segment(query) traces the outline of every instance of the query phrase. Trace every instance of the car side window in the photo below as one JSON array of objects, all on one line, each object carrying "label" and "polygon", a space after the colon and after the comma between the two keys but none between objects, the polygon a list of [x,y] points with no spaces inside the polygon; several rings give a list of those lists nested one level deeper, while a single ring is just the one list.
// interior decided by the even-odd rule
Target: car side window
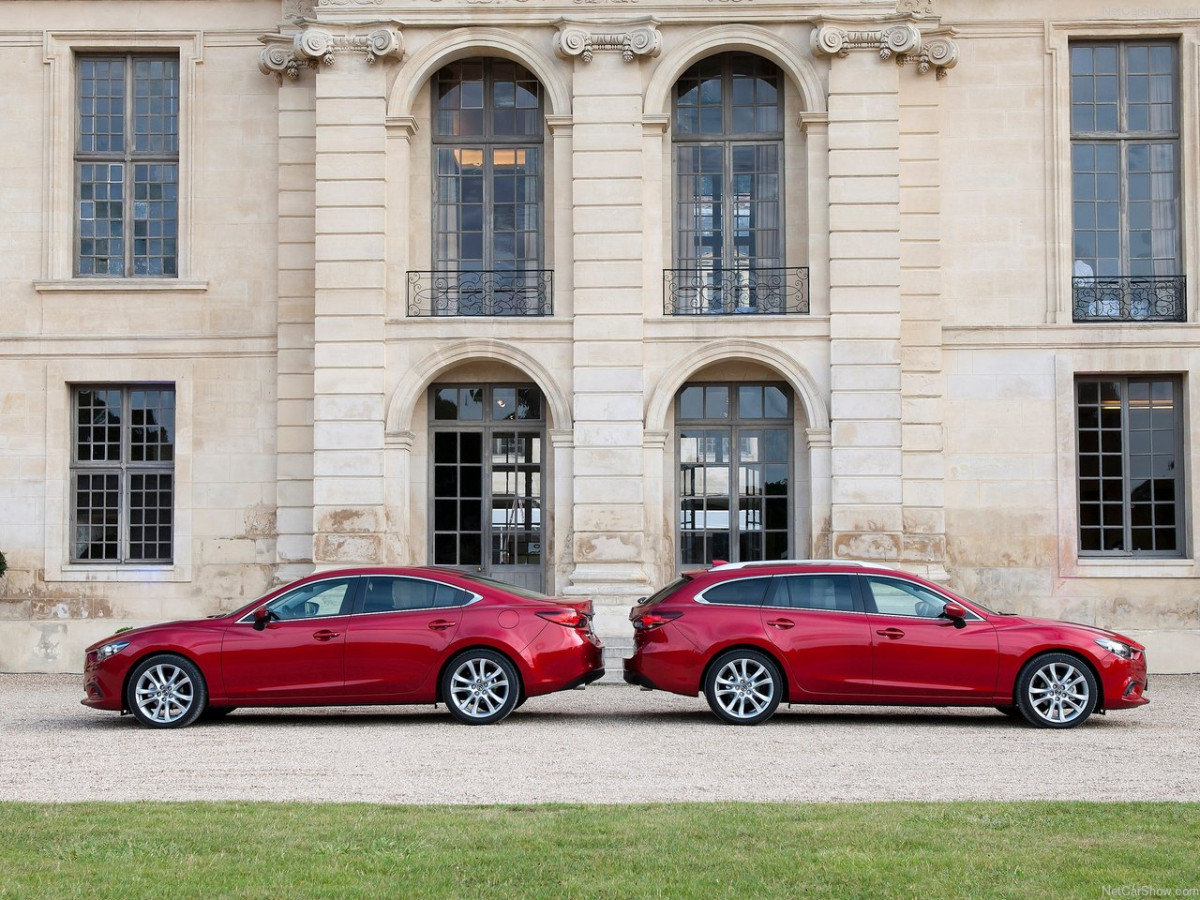
[{"label": "car side window", "polygon": [[292,620],[327,617],[348,613],[355,578],[344,578],[306,584],[277,598],[268,605],[268,609],[278,620]]},{"label": "car side window", "polygon": [[875,604],[876,611],[882,614],[927,618],[936,618],[940,616],[946,603],[947,599],[919,585],[899,580],[866,576],[864,580],[870,588],[870,592]]},{"label": "car side window", "polygon": [[801,575],[780,577],[774,601],[774,605],[803,609],[850,612],[854,612],[853,590],[851,577],[847,575]]},{"label": "car side window", "polygon": [[362,612],[368,613],[454,607],[463,605],[471,599],[472,593],[437,582],[413,578],[374,576],[366,579]]},{"label": "car side window", "polygon": [[771,580],[771,578],[735,578],[712,586],[703,591],[701,595],[702,599],[710,604],[762,606]]}]

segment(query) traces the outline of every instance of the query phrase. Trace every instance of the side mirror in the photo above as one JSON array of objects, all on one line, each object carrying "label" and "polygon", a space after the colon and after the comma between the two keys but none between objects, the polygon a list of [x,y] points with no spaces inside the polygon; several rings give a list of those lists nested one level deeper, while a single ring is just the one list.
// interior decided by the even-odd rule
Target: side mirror
[{"label": "side mirror", "polygon": [[264,630],[272,617],[272,615],[265,605],[255,609],[253,615],[253,628],[258,631]]},{"label": "side mirror", "polygon": [[965,627],[966,623],[965,620],[967,613],[966,609],[958,603],[952,602],[947,602],[943,608],[941,617],[946,618],[952,621],[954,627],[959,628]]}]

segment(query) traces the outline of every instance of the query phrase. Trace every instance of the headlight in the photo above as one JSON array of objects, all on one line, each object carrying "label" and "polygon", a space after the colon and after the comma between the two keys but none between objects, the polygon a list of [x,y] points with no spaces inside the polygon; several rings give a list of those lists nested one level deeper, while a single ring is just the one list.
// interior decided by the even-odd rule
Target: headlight
[{"label": "headlight", "polygon": [[1125,643],[1112,638],[1100,638],[1095,640],[1097,644],[1112,653],[1126,659],[1132,659],[1134,651],[1132,647]]},{"label": "headlight", "polygon": [[120,652],[128,646],[130,642],[126,639],[109,643],[102,646],[96,651],[98,661],[103,661]]}]

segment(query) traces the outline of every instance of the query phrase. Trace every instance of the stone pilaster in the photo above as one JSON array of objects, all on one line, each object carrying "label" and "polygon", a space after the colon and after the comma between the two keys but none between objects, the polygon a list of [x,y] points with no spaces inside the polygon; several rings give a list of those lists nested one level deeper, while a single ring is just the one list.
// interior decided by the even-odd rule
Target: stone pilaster
[{"label": "stone pilaster", "polygon": [[936,81],[915,78],[907,84],[901,111],[900,162],[902,188],[900,192],[902,329],[901,340],[903,514],[902,560],[911,568],[923,568],[930,577],[945,578],[946,540],[943,428],[944,365],[942,347],[941,160],[942,121]]},{"label": "stone pilaster", "polygon": [[829,78],[828,125],[829,156],[831,395],[832,554],[838,558],[897,559],[901,555],[903,526],[902,499],[900,338],[901,332],[899,66],[882,64],[874,53],[853,53],[832,61]]},{"label": "stone pilaster", "polygon": [[[947,28],[922,34],[914,19],[881,23],[877,30],[824,22],[812,33],[812,51],[838,57],[831,62],[829,108],[831,365],[832,369],[832,554],[841,557],[897,559],[923,566],[932,575],[944,574],[945,522],[941,426],[940,235],[936,196],[940,185],[936,85],[958,61],[958,48]],[[901,101],[900,79],[908,65],[919,75],[934,73]]]},{"label": "stone pilaster", "polygon": [[310,81],[281,84],[279,95],[279,236],[278,271],[276,423],[277,457],[276,492],[277,520],[277,578],[285,581],[309,571],[313,560],[313,453],[314,179],[314,84]]},{"label": "stone pilaster", "polygon": [[594,26],[586,35],[566,27],[560,32],[559,55],[574,61],[572,208],[574,273],[573,308],[575,422],[572,541],[573,568],[567,588],[569,592],[606,595],[622,602],[647,591],[643,462],[643,169],[642,94],[638,59],[657,52],[657,31],[643,21],[636,30],[618,26]]},{"label": "stone pilaster", "polygon": [[296,45],[301,54],[317,61],[315,137],[315,274],[313,503],[314,563],[318,566],[385,562],[388,530],[384,461],[386,405],[385,358],[387,207],[386,67],[377,57],[398,54],[398,36],[382,28],[363,35],[308,29]]}]

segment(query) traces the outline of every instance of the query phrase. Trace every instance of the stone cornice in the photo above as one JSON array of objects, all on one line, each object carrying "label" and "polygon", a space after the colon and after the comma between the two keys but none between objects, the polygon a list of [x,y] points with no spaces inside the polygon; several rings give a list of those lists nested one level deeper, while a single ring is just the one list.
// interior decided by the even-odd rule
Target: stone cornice
[{"label": "stone cornice", "polygon": [[392,116],[386,118],[385,123],[386,128],[391,135],[398,135],[407,139],[419,131],[419,125],[417,119],[412,116]]},{"label": "stone cornice", "polygon": [[336,31],[304,22],[300,31],[293,34],[267,34],[258,39],[266,46],[260,53],[259,68],[264,74],[296,79],[301,68],[317,68],[321,65],[334,66],[338,55],[351,54],[361,55],[369,66],[382,57],[400,58],[403,54],[403,40],[399,30],[387,25],[380,25],[365,33],[356,33],[349,31]]},{"label": "stone cornice", "polygon": [[[580,55],[585,63],[590,63],[596,51],[619,51],[626,62],[632,62],[637,56],[656,57],[661,52],[662,40],[656,19],[648,17],[624,23],[603,25],[566,19],[561,19],[556,23],[559,29],[554,40],[554,48],[557,55],[564,59]],[[628,29],[621,31],[622,26]]]},{"label": "stone cornice", "polygon": [[824,112],[810,111],[802,111],[798,116],[800,130],[806,133],[819,132],[827,130],[829,122],[828,113]]},{"label": "stone cornice", "polygon": [[551,134],[556,135],[569,135],[572,133],[574,121],[573,116],[569,115],[557,115],[552,114],[544,116],[544,120]]},{"label": "stone cornice", "polygon": [[911,21],[886,24],[875,30],[848,28],[834,22],[821,22],[812,32],[810,42],[814,54],[844,57],[854,50],[869,50],[877,52],[882,60],[894,59],[901,65],[915,64],[919,73],[924,74],[933,69],[938,79],[943,78],[958,62],[958,45],[952,38],[955,33],[952,29],[941,29],[926,35]]}]

